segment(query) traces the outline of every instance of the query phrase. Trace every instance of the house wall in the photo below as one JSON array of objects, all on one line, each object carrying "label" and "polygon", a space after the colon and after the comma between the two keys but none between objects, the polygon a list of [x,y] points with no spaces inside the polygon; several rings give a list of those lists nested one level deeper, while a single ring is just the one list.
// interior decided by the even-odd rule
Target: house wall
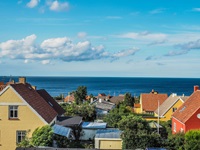
[{"label": "house wall", "polygon": [[137,113],[141,113],[141,108],[134,108],[134,112]]},{"label": "house wall", "polygon": [[122,149],[122,140],[120,139],[115,139],[109,138],[111,139],[95,139],[95,148],[100,149],[107,149],[105,150],[109,149],[113,149],[117,150]]},{"label": "house wall", "polygon": [[[175,134],[180,132],[184,132],[185,130],[185,124],[182,123],[176,119],[177,118],[172,117],[172,134]],[[175,129],[177,130],[174,130]]]},{"label": "house wall", "polygon": [[[23,100],[19,98],[11,88],[8,88],[4,93],[0,95],[0,146],[0,150],[14,150],[16,147],[16,132],[17,130],[21,130],[25,131],[30,130],[29,136],[31,136],[33,131],[38,127],[44,126],[45,124],[45,122],[38,117],[28,106]],[[18,120],[9,120],[8,116],[9,114],[9,105],[18,105]]]},{"label": "house wall", "polygon": [[197,117],[198,114],[200,114],[200,109],[196,111],[192,116],[185,124],[186,128],[185,127],[185,132],[186,132],[193,129],[200,129],[200,119],[198,118]]},{"label": "house wall", "polygon": [[173,112],[173,108],[177,108],[177,109],[184,103],[180,100],[178,100],[168,111],[164,114],[164,118],[160,118],[160,121],[167,121],[171,119]]}]

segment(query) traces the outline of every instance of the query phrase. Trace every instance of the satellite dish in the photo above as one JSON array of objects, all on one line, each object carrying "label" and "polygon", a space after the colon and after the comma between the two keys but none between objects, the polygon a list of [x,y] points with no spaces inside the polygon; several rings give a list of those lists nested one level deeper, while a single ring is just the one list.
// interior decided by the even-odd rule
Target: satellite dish
[{"label": "satellite dish", "polygon": [[197,118],[200,119],[200,114],[197,114]]}]

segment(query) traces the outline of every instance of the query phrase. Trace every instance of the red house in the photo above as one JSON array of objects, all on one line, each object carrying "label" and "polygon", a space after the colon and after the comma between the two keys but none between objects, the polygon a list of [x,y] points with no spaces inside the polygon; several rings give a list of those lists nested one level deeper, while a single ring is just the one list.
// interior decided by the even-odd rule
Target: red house
[{"label": "red house", "polygon": [[200,91],[198,88],[198,86],[194,86],[194,91],[192,95],[185,101],[182,106],[178,108],[178,109],[172,116],[172,133],[175,134],[179,132],[184,132],[184,133],[190,130],[195,129],[200,129]]}]

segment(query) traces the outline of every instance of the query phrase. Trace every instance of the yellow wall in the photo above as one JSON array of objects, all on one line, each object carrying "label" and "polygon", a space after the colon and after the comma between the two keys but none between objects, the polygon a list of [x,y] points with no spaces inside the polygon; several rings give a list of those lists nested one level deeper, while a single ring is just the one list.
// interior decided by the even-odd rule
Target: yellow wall
[{"label": "yellow wall", "polygon": [[173,109],[174,107],[178,109],[183,103],[181,100],[178,100],[168,111],[164,114],[164,118],[160,118],[160,121],[166,121],[170,120],[173,113]]},{"label": "yellow wall", "polygon": [[137,113],[141,113],[141,108],[134,108],[134,112]]},{"label": "yellow wall", "polygon": [[114,150],[118,149],[122,149],[122,140],[101,140],[99,141],[100,147],[100,149],[116,149]]},{"label": "yellow wall", "polygon": [[[0,145],[0,150],[14,150],[16,147],[16,131],[19,130],[26,130],[24,131],[30,130],[29,136],[31,136],[33,131],[38,127],[44,126],[45,124],[27,105],[15,94],[13,90],[9,88],[1,95],[0,96],[0,141],[1,147]],[[18,119],[20,120],[10,120],[8,119],[9,109],[9,105],[15,104],[17,103],[18,105]]]}]

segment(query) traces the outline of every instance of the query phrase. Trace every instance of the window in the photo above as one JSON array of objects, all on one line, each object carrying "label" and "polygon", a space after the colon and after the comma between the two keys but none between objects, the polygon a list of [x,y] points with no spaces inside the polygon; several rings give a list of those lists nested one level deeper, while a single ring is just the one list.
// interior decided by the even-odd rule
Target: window
[{"label": "window", "polygon": [[26,131],[17,131],[16,134],[16,142],[19,143],[24,139],[25,139],[26,133]]},{"label": "window", "polygon": [[183,132],[183,128],[182,129],[181,127],[180,132]]},{"label": "window", "polygon": [[174,112],[178,109],[175,107],[171,110]]},{"label": "window", "polygon": [[18,117],[18,106],[9,106],[9,119],[17,119]]},{"label": "window", "polygon": [[176,132],[176,123],[174,121],[174,132]]}]

